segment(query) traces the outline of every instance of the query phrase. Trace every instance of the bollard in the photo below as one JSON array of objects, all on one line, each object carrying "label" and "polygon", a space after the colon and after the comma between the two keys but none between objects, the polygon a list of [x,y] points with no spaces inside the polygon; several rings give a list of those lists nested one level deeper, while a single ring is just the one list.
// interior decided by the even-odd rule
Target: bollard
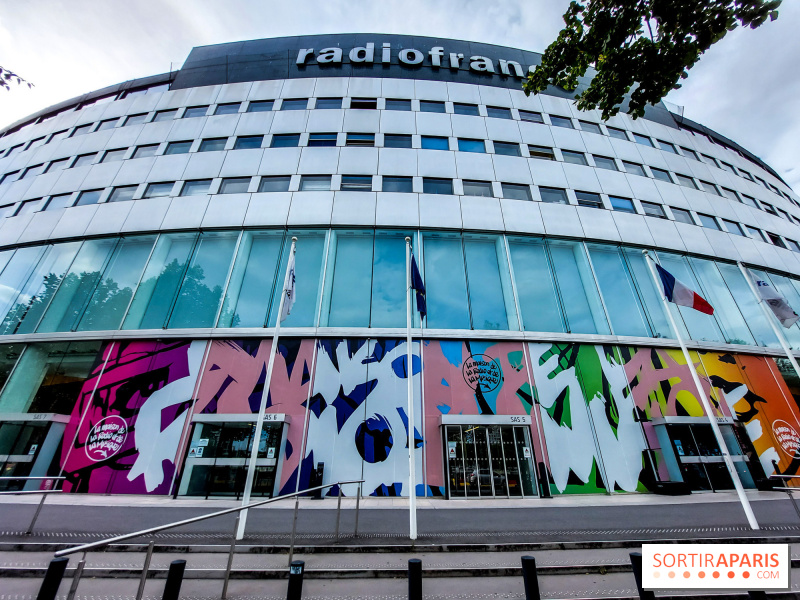
[{"label": "bollard", "polygon": [[186,565],[186,560],[176,560],[171,562],[168,573],[163,595],[163,600],[179,600],[179,595],[182,582]]},{"label": "bollard", "polygon": [[522,556],[521,558],[525,596],[526,600],[541,600],[540,592],[538,582],[538,577],[535,559],[533,556]]},{"label": "bollard", "polygon": [[422,561],[419,559],[409,559],[408,564],[408,600],[422,600]]},{"label": "bollard", "polygon": [[287,594],[287,600],[301,600],[302,595],[302,591],[304,568],[304,561],[297,560],[292,562],[290,567]]},{"label": "bollard", "polygon": [[629,554],[631,562],[638,592],[640,600],[655,600],[654,592],[642,590],[642,556],[640,552],[632,552]]},{"label": "bollard", "polygon": [[55,600],[68,563],[68,558],[52,558],[47,570],[38,595],[36,600]]}]

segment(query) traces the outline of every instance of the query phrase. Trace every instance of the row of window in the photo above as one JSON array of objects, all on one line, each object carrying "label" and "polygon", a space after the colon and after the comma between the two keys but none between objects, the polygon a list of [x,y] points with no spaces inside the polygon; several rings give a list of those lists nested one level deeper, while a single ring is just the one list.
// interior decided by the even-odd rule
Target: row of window
[{"label": "row of window", "polygon": [[[513,330],[649,337],[672,337],[659,296],[640,249],[537,237],[386,230],[243,230],[134,235],[25,247],[0,252],[0,335],[83,331],[266,327],[274,324],[291,236],[297,236],[296,301],[285,327],[366,327],[399,328],[406,326],[405,237],[411,235],[427,291],[428,314],[424,325],[429,329]],[[678,325],[693,340],[777,347],[778,343],[737,265],[658,251],[657,260],[670,272],[707,298],[716,309],[713,316],[680,307]],[[756,271],[795,306],[800,306],[800,280]],[[794,347],[800,346],[800,328],[796,324],[785,332]]]},{"label": "row of window", "polygon": [[[4,153],[0,153],[0,157],[9,156],[23,149],[31,149],[65,137],[74,137],[115,127],[172,120],[178,118],[192,118],[205,116],[235,114],[242,112],[257,112],[272,111],[275,107],[275,100],[223,103],[212,105],[191,106],[184,109],[167,109],[149,113],[140,113],[76,126],[71,131],[67,129],[34,139],[27,143],[13,146]],[[698,161],[702,161],[760,184],[799,207],[799,203],[773,185],[743,169],[738,169],[731,164],[713,157],[667,141],[605,125],[609,136],[679,155]],[[292,98],[280,100],[280,110],[306,110],[310,107],[318,109],[342,109],[343,97],[327,98]],[[481,116],[478,104],[453,102],[453,114]],[[350,98],[351,109],[376,110],[378,106],[378,98]],[[420,100],[420,112],[446,113],[447,104],[443,101]],[[412,101],[408,99],[390,99],[385,99],[385,110],[412,111]],[[486,116],[494,118],[513,119],[512,111],[509,107],[486,106]],[[570,117],[548,114],[551,126],[575,129],[575,120]],[[546,123],[542,113],[518,109],[519,120],[542,124]],[[601,135],[606,135],[599,124],[583,120],[576,120],[581,130]]]}]

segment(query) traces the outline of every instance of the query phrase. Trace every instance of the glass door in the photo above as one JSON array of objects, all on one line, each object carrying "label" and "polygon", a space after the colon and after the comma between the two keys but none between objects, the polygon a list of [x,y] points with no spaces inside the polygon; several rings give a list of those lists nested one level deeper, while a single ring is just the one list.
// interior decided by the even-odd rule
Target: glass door
[{"label": "glass door", "polygon": [[[667,430],[685,482],[695,491],[733,490],[733,483],[710,424],[667,424]],[[722,425],[721,429],[735,466],[745,469],[745,458],[739,445],[733,435],[725,436],[726,430],[730,429],[730,425]],[[752,480],[748,474],[742,478],[745,483]]]}]

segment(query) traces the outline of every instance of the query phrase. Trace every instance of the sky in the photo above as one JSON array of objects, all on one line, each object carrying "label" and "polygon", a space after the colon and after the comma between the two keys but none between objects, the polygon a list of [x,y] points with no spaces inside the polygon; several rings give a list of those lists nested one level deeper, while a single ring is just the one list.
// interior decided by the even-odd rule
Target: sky
[{"label": "sky", "polygon": [[[366,32],[426,35],[497,44],[541,52],[555,39],[563,24],[561,18],[569,0],[436,0],[330,0],[326,2],[301,0],[53,0],[0,0],[0,64],[35,84],[34,88],[12,86],[10,93],[0,89],[0,128],[36,111],[78,95],[130,79],[166,72],[181,65],[193,46],[279,36],[326,33]],[[795,191],[800,191],[800,75],[796,65],[800,52],[800,2],[788,1],[781,7],[779,19],[756,30],[736,30],[714,45],[690,72],[681,89],[671,92],[665,100],[685,107],[684,114],[739,143],[772,166]]]}]

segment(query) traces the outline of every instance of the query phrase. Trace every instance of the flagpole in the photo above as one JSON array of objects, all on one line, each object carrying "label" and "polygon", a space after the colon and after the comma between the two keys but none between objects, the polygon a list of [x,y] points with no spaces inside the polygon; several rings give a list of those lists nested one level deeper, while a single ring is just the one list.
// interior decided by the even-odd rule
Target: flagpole
[{"label": "flagpole", "polygon": [[406,366],[408,387],[408,435],[409,457],[409,481],[410,539],[414,541],[417,537],[415,467],[414,411],[413,382],[412,339],[411,329],[412,325],[411,295],[412,287],[411,266],[411,238],[406,236],[406,259],[407,291],[406,295],[407,307],[407,362]]},{"label": "flagpole", "polygon": [[[283,286],[276,317],[276,321],[268,363],[266,378],[263,388],[248,466],[247,474],[242,502],[242,506],[249,504],[253,485],[261,435],[265,418],[266,402],[269,396],[269,391],[280,334],[281,319],[286,298],[290,274],[289,266],[295,253],[297,238],[293,236]],[[244,536],[248,510],[241,510],[239,524],[236,535],[236,540],[241,540]]]},{"label": "flagpole", "polygon": [[710,403],[704,391],[694,364],[672,314],[671,307],[664,294],[662,283],[656,272],[653,260],[647,250],[642,250],[643,254],[657,290],[661,290],[660,295],[668,320],[682,351],[707,417],[723,457],[726,466],[730,474],[740,502],[744,511],[751,529],[756,530],[760,529],[745,493],[738,474],[731,458],[726,444],[712,411]]},{"label": "flagpole", "polygon": [[738,266],[745,278],[750,288],[773,330],[796,373],[800,376],[800,368],[783,333],[782,329],[777,322],[777,317],[765,303],[763,298],[756,288],[747,270],[742,263],[737,261]]}]

